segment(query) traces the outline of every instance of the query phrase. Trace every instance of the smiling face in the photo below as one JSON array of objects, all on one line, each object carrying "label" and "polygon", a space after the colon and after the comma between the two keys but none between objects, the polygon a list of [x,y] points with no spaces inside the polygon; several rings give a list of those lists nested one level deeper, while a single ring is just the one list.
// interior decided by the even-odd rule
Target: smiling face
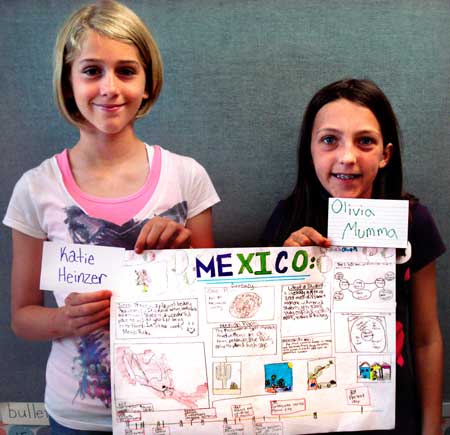
[{"label": "smiling face", "polygon": [[365,107],[344,99],[339,99],[325,105],[318,111],[314,121],[311,138],[311,152],[314,168],[319,181],[328,193],[333,197],[354,198],[371,198],[373,183],[379,170],[387,165],[392,151],[392,144],[384,145],[379,123],[371,110]]},{"label": "smiling face", "polygon": [[86,34],[80,51],[72,62],[70,78],[74,98],[80,112],[84,119],[82,128],[90,132],[112,135],[124,132],[132,132],[135,119],[143,99],[147,97],[145,71],[135,46],[111,39],[89,30]]}]

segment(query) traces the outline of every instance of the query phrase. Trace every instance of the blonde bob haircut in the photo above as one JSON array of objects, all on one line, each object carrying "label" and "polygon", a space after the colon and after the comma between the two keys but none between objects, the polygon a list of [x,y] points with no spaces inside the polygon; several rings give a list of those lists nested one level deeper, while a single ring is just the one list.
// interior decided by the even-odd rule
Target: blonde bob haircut
[{"label": "blonde bob haircut", "polygon": [[135,13],[125,6],[113,0],[102,0],[82,8],[71,15],[58,33],[54,50],[53,88],[56,103],[63,116],[71,123],[78,127],[85,120],[79,111],[74,99],[70,79],[71,65],[80,50],[87,31],[92,30],[103,36],[122,42],[134,45],[137,49],[146,74],[146,90],[149,97],[143,100],[141,106],[136,114],[136,118],[143,117],[148,112],[159,96],[163,82],[163,69],[161,57],[157,44],[147,27]]}]

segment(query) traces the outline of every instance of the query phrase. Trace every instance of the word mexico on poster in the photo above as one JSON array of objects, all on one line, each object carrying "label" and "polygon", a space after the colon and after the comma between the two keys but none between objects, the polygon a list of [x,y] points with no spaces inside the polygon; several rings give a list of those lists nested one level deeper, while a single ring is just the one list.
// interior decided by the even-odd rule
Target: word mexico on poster
[{"label": "word mexico on poster", "polygon": [[308,248],[262,248],[146,251],[142,256],[127,250],[120,274],[120,281],[111,302],[111,352],[113,396],[113,425],[115,434],[261,434],[282,435],[353,430],[388,429],[395,426],[395,248]]}]

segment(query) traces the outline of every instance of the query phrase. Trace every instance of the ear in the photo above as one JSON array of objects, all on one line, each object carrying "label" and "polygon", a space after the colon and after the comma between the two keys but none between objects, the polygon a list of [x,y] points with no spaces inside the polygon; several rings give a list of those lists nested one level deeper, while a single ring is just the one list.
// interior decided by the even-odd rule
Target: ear
[{"label": "ear", "polygon": [[393,152],[393,148],[394,148],[392,143],[390,143],[386,145],[383,150],[383,154],[382,158],[379,163],[379,169],[386,167],[390,160]]},{"label": "ear", "polygon": [[143,100],[148,99],[149,99],[149,92],[147,88],[147,86],[145,86],[145,88],[142,98]]}]

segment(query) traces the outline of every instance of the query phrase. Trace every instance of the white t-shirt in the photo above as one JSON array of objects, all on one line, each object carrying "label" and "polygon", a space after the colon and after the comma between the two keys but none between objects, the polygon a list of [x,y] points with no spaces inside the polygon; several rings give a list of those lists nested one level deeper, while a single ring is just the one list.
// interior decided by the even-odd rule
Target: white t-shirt
[{"label": "white t-shirt", "polygon": [[[33,237],[46,240],[120,247],[133,249],[136,238],[145,222],[155,216],[165,216],[183,224],[220,200],[205,169],[192,158],[175,154],[161,148],[160,171],[153,193],[143,208],[130,220],[120,225],[88,215],[68,192],[55,156],[46,160],[37,167],[26,172],[16,184],[3,223],[21,232]],[[60,424],[73,429],[86,430],[111,431],[111,407],[109,331],[99,330],[87,336],[54,340],[47,364],[45,402],[48,413]],[[67,293],[56,293],[55,298],[58,306],[64,305],[64,299],[70,292],[69,288]],[[147,146],[150,155],[151,148]]]}]

